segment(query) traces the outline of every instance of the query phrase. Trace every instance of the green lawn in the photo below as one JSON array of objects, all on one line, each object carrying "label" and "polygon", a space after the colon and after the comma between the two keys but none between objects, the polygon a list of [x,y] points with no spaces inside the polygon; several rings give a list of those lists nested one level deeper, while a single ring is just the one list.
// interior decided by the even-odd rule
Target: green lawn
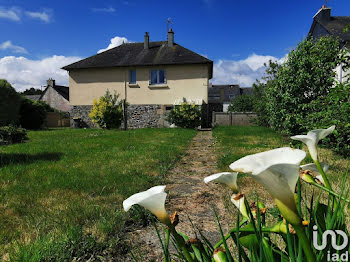
[{"label": "green lawn", "polygon": [[74,256],[87,258],[91,254],[97,254],[108,247],[115,245],[113,249],[118,249],[118,239],[121,235],[121,229],[128,217],[121,209],[122,200],[134,193],[162,182],[166,171],[181,157],[196,132],[192,130],[176,129],[141,129],[124,132],[89,129],[85,130],[59,129],[55,130],[29,132],[29,142],[0,147],[0,259],[17,261],[64,260],[70,261]]},{"label": "green lawn", "polygon": [[[213,130],[213,135],[217,140],[218,168],[222,171],[230,171],[229,166],[231,163],[247,155],[265,151],[280,147],[290,146],[293,141],[287,137],[283,137],[279,134],[268,128],[256,126],[229,126],[225,127],[218,127]],[[330,165],[330,169],[328,173],[329,178],[339,186],[345,174],[348,176],[350,168],[350,161],[336,154],[329,149],[320,147],[319,152],[321,161],[325,161]],[[308,154],[303,163],[311,163],[312,161],[311,157]],[[307,152],[307,147],[303,145],[303,150]]]}]

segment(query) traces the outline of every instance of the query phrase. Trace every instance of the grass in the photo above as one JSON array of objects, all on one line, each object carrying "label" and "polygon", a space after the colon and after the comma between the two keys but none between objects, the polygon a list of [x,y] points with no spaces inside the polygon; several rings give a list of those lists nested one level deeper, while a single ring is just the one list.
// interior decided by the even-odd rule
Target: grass
[{"label": "grass", "polygon": [[85,130],[60,129],[56,130],[29,132],[29,142],[0,147],[0,260],[25,261],[70,261],[75,257],[84,260],[100,255],[108,249],[114,249],[109,252],[123,252],[119,241],[122,236],[121,228],[130,220],[142,215],[135,213],[130,216],[121,211],[121,204],[124,199],[132,194],[162,182],[167,171],[181,156],[195,134],[194,130],[174,129],[140,129],[127,132],[89,129]]},{"label": "grass", "polygon": [[[229,166],[231,163],[247,155],[270,150],[276,148],[288,146],[295,142],[288,137],[284,137],[271,129],[258,126],[221,126],[223,127],[218,127],[213,130],[213,135],[216,139],[217,145],[216,149],[218,156],[218,169],[221,171],[230,171]],[[336,191],[340,190],[341,185],[344,175],[349,174],[350,166],[350,159],[345,159],[341,156],[336,154],[331,150],[326,148],[321,147],[319,150],[320,160],[325,160],[330,166],[327,176],[335,186]],[[254,182],[251,178],[243,177],[239,183],[241,185],[244,192],[253,192],[255,196],[259,195],[259,197],[270,199],[270,203],[272,204],[272,200],[267,194],[265,190],[258,184]],[[308,153],[302,164],[312,163],[312,159]],[[307,152],[307,147],[303,145],[303,150]]]}]

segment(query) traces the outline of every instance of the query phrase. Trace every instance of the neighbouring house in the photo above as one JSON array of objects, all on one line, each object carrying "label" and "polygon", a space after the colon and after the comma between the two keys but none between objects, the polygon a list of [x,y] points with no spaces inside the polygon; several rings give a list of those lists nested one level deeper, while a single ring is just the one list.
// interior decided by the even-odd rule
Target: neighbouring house
[{"label": "neighbouring house", "polygon": [[53,108],[58,110],[62,112],[68,112],[70,111],[69,92],[69,87],[65,86],[56,85],[55,80],[51,79],[47,80],[47,86],[42,95],[41,95],[39,100],[45,102]]},{"label": "neighbouring house", "polygon": [[[323,36],[334,36],[339,38],[342,48],[346,48],[348,52],[350,49],[350,16],[331,16],[331,9],[325,6],[321,6],[323,7],[315,14],[313,18],[313,22],[310,30],[309,35],[317,38]],[[343,82],[348,79],[348,72],[344,72],[342,65],[341,65],[336,68],[337,76],[339,82]]]},{"label": "neighbouring house", "polygon": [[39,101],[41,96],[42,95],[24,95],[24,97],[33,101]]},{"label": "neighbouring house", "polygon": [[71,107],[71,118],[79,118],[88,126],[93,126],[88,114],[92,108],[93,100],[104,95],[108,89],[111,93],[117,92],[121,99],[125,99],[128,104],[127,111],[127,128],[156,127],[167,126],[166,118],[167,112],[176,103],[184,98],[194,101],[200,106],[208,104],[208,87],[209,81],[212,77],[213,67],[212,61],[174,42],[174,32],[170,28],[167,41],[150,42],[148,32],[144,37],[144,42],[138,43],[125,43],[121,45],[64,67],[69,73],[69,95]]},{"label": "neighbouring house", "polygon": [[212,111],[221,112],[227,112],[229,106],[234,99],[239,96],[243,94],[251,95],[253,91],[253,89],[248,87],[241,88],[240,86],[235,84],[230,84],[232,85],[211,85],[208,90],[208,98],[210,106],[210,108],[214,108],[213,109]]}]

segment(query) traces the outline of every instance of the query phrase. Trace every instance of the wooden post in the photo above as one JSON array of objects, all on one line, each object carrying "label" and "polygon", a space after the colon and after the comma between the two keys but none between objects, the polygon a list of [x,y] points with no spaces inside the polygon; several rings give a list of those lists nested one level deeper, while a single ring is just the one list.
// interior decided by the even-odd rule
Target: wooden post
[{"label": "wooden post", "polygon": [[232,112],[230,112],[230,126],[232,126]]},{"label": "wooden post", "polygon": [[123,102],[123,116],[124,126],[124,130],[127,130],[127,108],[126,99],[124,99]]}]

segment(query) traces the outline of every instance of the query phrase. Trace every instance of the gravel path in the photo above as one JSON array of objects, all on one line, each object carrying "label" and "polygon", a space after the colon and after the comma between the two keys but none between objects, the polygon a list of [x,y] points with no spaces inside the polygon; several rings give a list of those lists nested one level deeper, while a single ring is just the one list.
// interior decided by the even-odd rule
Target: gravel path
[{"label": "gravel path", "polygon": [[[224,231],[227,232],[228,226],[228,214],[224,218],[225,208],[224,203],[228,203],[229,190],[222,186],[213,184],[207,185],[203,182],[203,178],[217,172],[217,160],[215,150],[215,145],[211,131],[201,131],[194,137],[188,150],[185,155],[167,175],[166,180],[168,196],[166,206],[168,213],[178,212],[180,219],[177,230],[194,238],[193,228],[188,218],[189,217],[195,226],[199,228],[209,240],[213,243],[220,240],[217,230],[213,209],[214,206],[222,218],[221,221]],[[162,261],[163,259],[159,241],[153,226],[150,226],[139,230],[129,233],[128,238],[134,243],[133,246],[136,253],[140,252],[144,254],[143,261]],[[122,261],[128,261],[124,257]]]}]

